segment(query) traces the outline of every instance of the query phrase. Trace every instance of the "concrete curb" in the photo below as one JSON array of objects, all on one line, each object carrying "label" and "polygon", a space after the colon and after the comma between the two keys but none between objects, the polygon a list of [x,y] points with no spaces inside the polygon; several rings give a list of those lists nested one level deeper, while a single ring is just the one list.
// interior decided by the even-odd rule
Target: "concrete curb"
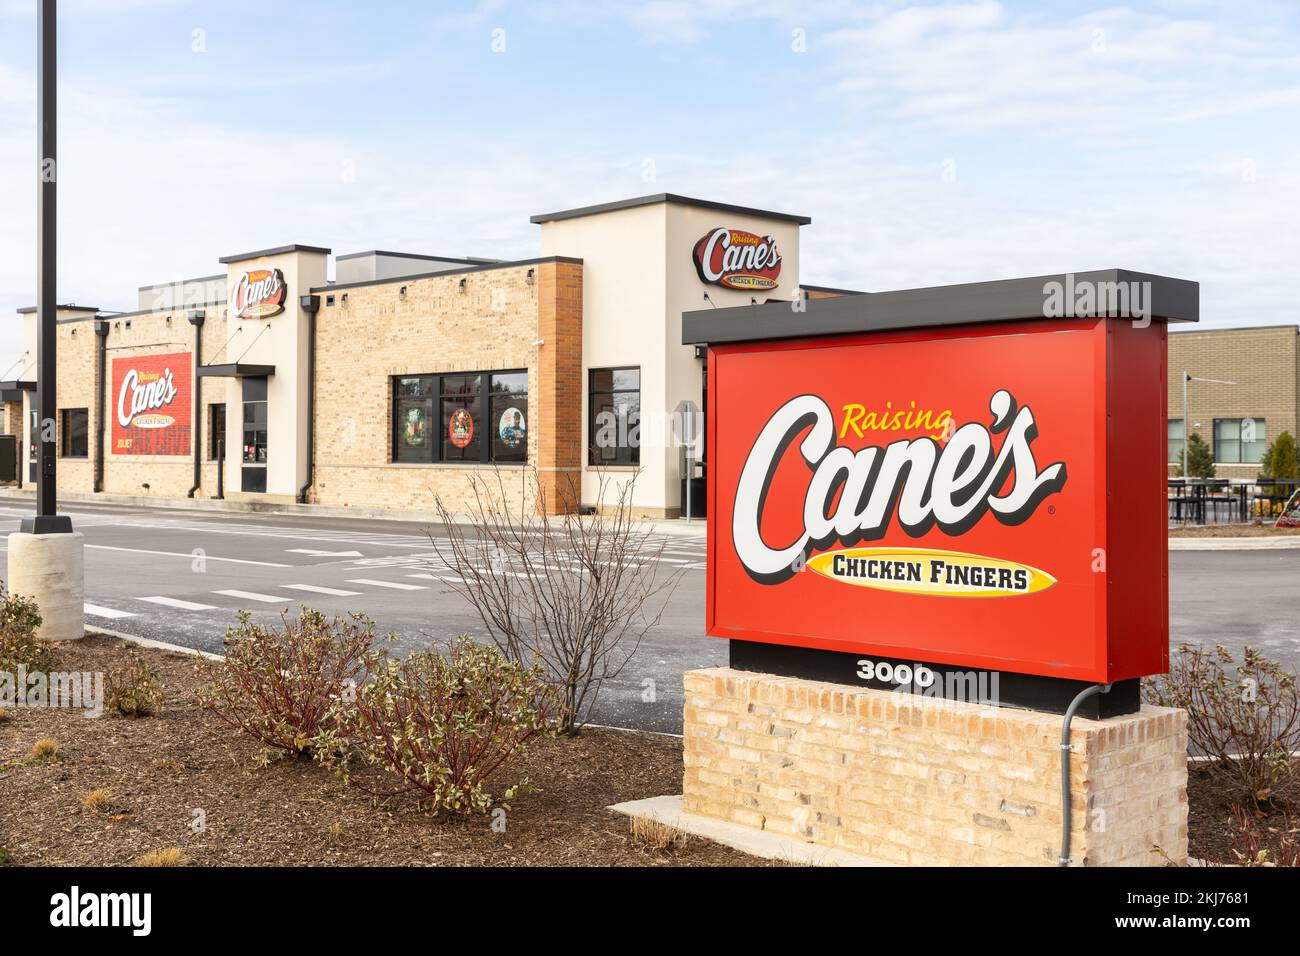
[{"label": "concrete curb", "polygon": [[651,819],[690,834],[764,859],[777,860],[793,865],[813,866],[884,867],[893,865],[844,850],[820,846],[790,837],[684,812],[681,795],[670,795],[617,804],[606,809],[632,819],[641,818]]},{"label": "concrete curb", "polygon": [[182,654],[188,656],[198,657],[213,661],[222,661],[223,656],[180,645],[144,638],[91,625],[87,625],[85,629],[86,633],[95,636],[114,638],[135,646],[167,652]]},{"label": "concrete curb", "polygon": [[[180,512],[233,513],[358,519],[413,523],[440,524],[442,519],[434,512],[388,510],[266,502],[201,499],[179,499],[143,496],[68,493],[59,495],[59,504],[99,504],[162,509]],[[704,539],[707,533],[707,523],[701,519],[665,521],[646,520],[644,524],[659,534]],[[0,502],[30,504],[35,495],[25,490],[7,489],[0,496]],[[456,516],[458,523],[467,524],[464,516]]]},{"label": "concrete curb", "polygon": [[1169,551],[1237,551],[1260,550],[1284,550],[1300,548],[1300,535],[1228,538],[1169,538]]}]

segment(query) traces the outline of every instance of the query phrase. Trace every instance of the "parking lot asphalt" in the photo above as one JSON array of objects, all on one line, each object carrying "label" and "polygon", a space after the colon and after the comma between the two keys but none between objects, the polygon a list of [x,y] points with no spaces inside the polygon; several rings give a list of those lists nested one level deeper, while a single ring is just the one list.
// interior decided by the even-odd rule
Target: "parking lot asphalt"
[{"label": "parking lot asphalt", "polygon": [[[244,609],[257,621],[272,622],[303,603],[331,615],[359,610],[372,618],[382,632],[396,634],[398,651],[448,642],[462,633],[485,637],[484,626],[470,606],[447,584],[430,535],[441,536],[441,528],[415,522],[277,514],[256,514],[74,503],[66,509],[86,541],[86,623],[189,648],[220,652],[225,631]],[[1237,651],[1249,643],[1296,668],[1300,659],[1300,550],[1175,552],[1170,555],[1171,643],[1222,643]],[[596,723],[674,733],[681,730],[683,671],[726,663],[726,644],[704,635],[705,543],[702,534],[655,536],[652,553],[664,572],[677,575],[676,588],[660,609],[663,614],[619,676],[605,687],[591,716]],[[0,500],[0,531],[7,535],[32,508],[26,501]],[[0,536],[0,579],[7,575],[7,551]]]}]

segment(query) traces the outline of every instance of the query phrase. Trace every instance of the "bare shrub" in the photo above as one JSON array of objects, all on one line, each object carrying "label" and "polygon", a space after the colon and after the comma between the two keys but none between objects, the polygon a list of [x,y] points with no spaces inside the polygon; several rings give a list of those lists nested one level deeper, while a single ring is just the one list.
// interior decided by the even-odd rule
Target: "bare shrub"
[{"label": "bare shrub", "polygon": [[58,668],[58,655],[50,644],[38,638],[36,633],[43,620],[35,600],[7,592],[0,581],[0,671],[16,673],[21,666],[32,672],[50,673]]},{"label": "bare shrub", "polygon": [[163,688],[157,673],[138,652],[131,651],[126,663],[110,670],[105,681],[105,703],[108,710],[121,716],[132,718],[152,717],[161,714],[163,706]]},{"label": "bare shrub", "polygon": [[[485,788],[507,761],[521,753],[528,741],[548,733],[556,708],[554,690],[543,680],[539,667],[526,668],[506,659],[496,648],[477,644],[469,637],[460,637],[445,655],[430,649],[400,661],[385,657],[351,702],[340,702],[336,707],[338,734],[352,744],[368,764],[382,767],[428,795],[435,810],[484,813],[496,805],[506,805],[527,783],[526,779],[509,785],[496,797]],[[356,784],[345,758],[336,765],[340,773]]]},{"label": "bare shrub", "polygon": [[658,853],[667,853],[684,848],[689,842],[689,835],[680,828],[651,817],[632,817],[630,827],[632,840],[634,844],[646,850]]},{"label": "bare shrub", "polygon": [[281,626],[268,628],[252,623],[249,614],[241,612],[239,625],[229,630],[225,639],[227,654],[221,662],[204,661],[198,666],[211,683],[201,696],[202,703],[221,719],[268,746],[302,757],[314,757],[335,700],[354,694],[376,663],[374,623],[363,615],[354,614],[331,621],[319,612],[303,607],[296,622],[284,616]]},{"label": "bare shrub", "polygon": [[80,803],[82,809],[91,813],[107,813],[115,807],[113,791],[107,788],[97,788],[82,796]]},{"label": "bare shrub", "polygon": [[509,659],[528,666],[540,660],[546,677],[560,692],[559,733],[568,734],[587,718],[605,682],[616,678],[635,653],[643,636],[658,623],[682,572],[678,569],[666,570],[659,560],[665,545],[655,543],[651,526],[636,519],[633,501],[635,477],[615,487],[603,475],[597,500],[604,503],[595,515],[547,515],[547,491],[532,471],[527,481],[533,503],[511,510],[500,470],[493,479],[477,476],[471,479],[473,499],[468,515],[459,516],[438,497],[436,505],[445,538],[430,535],[443,573],[450,573],[450,585],[476,610],[490,638]]},{"label": "bare shrub", "polygon": [[34,761],[52,761],[58,757],[60,750],[60,744],[56,739],[48,736],[40,739],[34,744],[29,753],[29,758]]},{"label": "bare shrub", "polygon": [[1187,710],[1189,741],[1194,751],[1211,758],[1210,769],[1233,788],[1260,804],[1268,803],[1295,778],[1296,768],[1292,755],[1300,746],[1300,695],[1294,673],[1247,646],[1239,664],[1229,650],[1221,645],[1212,649],[1183,645],[1171,660],[1169,673],[1148,679],[1144,684],[1144,698],[1154,704]]},{"label": "bare shrub", "polygon": [[149,868],[161,868],[184,867],[189,865],[189,858],[181,849],[174,847],[149,852],[137,859],[135,866]]}]

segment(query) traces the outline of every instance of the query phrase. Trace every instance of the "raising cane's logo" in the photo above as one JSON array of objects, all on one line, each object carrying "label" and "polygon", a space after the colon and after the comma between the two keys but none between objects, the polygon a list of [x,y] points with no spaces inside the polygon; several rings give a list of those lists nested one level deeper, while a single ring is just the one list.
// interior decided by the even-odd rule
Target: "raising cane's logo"
[{"label": "raising cane's logo", "polygon": [[280,269],[246,271],[236,282],[231,293],[231,303],[236,319],[266,318],[284,312],[287,289],[283,273]]},{"label": "raising cane's logo", "polygon": [[179,393],[174,383],[174,377],[170,368],[157,372],[141,372],[133,368],[128,371],[124,377],[119,392],[116,406],[118,424],[124,428],[165,428],[175,423],[175,418],[163,412],[175,399]]},{"label": "raising cane's logo", "polygon": [[[748,576],[760,584],[779,584],[804,568],[841,583],[913,594],[994,597],[1032,594],[1050,588],[1056,580],[1044,571],[1011,561],[951,551],[893,547],[863,548],[857,544],[882,538],[893,518],[908,536],[918,539],[934,528],[958,538],[986,518],[1011,526],[1024,523],[1046,498],[1066,485],[1066,463],[1058,462],[1039,470],[1031,445],[1039,433],[1031,408],[1019,406],[1009,390],[998,390],[989,401],[991,425],[971,422],[955,428],[944,426],[939,437],[923,436],[857,450],[838,444],[834,417],[826,401],[815,395],[803,395],[786,402],[765,424],[746,458],[736,492],[732,526],[733,547]],[[797,449],[802,462],[789,467],[810,469],[802,509],[802,532],[790,541],[771,542],[762,534],[769,490],[790,446],[806,432]]]},{"label": "raising cane's logo", "polygon": [[772,237],[760,236],[749,232],[718,227],[700,239],[694,247],[693,258],[699,277],[703,282],[742,291],[766,291],[776,288],[781,270],[782,258]]}]

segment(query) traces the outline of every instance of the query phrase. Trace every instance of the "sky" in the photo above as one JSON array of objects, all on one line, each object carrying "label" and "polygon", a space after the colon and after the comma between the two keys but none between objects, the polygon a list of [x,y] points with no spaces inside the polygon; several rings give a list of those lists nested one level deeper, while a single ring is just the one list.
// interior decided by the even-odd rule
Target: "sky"
[{"label": "sky", "polygon": [[[1300,5],[1291,1],[965,2],[919,4],[833,0],[544,0],[465,3],[317,0],[60,0],[60,301],[120,310],[134,309],[138,286],[218,273],[220,256],[297,242],[345,253],[376,248],[440,255],[526,258],[540,251],[532,214],[664,191],[813,217],[801,240],[801,281],[871,291],[1116,267],[1199,280],[1205,326],[1300,323],[1292,287],[1300,249]],[[36,0],[0,0],[0,373],[21,355],[21,326],[14,310],[36,302]]]}]

